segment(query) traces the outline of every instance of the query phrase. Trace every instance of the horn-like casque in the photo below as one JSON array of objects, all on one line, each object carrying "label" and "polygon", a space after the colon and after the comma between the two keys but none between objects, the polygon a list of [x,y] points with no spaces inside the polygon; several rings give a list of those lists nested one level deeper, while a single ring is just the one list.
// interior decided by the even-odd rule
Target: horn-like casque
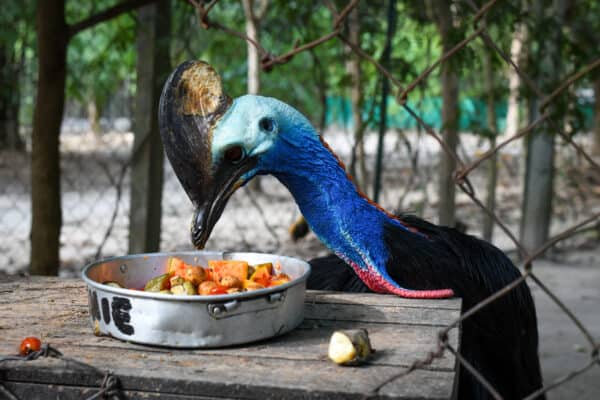
[{"label": "horn-like casque", "polygon": [[210,174],[212,162],[211,154],[212,132],[216,123],[225,113],[231,105],[232,99],[223,92],[220,76],[210,65],[202,61],[187,61],[178,66],[168,79],[164,86],[159,105],[159,128],[166,154],[178,178],[194,205],[198,206],[204,203],[205,188],[212,187],[213,176]]}]

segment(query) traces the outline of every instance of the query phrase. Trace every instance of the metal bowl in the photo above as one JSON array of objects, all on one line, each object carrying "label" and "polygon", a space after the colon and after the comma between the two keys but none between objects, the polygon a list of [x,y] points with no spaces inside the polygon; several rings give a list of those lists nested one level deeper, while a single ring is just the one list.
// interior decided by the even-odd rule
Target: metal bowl
[{"label": "metal bowl", "polygon": [[[218,347],[251,342],[283,334],[295,328],[302,321],[306,283],[310,270],[309,264],[301,260],[272,254],[232,252],[196,251],[192,252],[153,253],[111,258],[89,264],[82,270],[82,276],[87,285],[91,320],[95,334],[112,336],[126,341],[163,346],[192,348],[205,347]],[[102,282],[115,281],[126,287],[142,288],[148,280],[165,272],[168,258],[174,256],[183,259],[186,263],[206,266],[209,260],[244,260],[251,264],[280,262],[282,272],[292,277],[292,281],[278,286],[258,290],[224,295],[198,296],[172,295],[118,288],[102,284]]]}]

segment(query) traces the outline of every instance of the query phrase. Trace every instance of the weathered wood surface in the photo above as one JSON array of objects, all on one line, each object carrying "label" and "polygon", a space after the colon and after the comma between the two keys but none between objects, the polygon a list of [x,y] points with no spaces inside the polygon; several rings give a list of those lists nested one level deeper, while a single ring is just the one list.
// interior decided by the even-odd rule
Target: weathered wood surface
[{"label": "weathered wood surface", "polygon": [[[130,399],[145,398],[185,399],[232,398],[258,399],[273,398],[356,398],[443,399],[452,397],[455,378],[455,360],[451,354],[446,354],[427,367],[402,375],[415,360],[426,358],[429,351],[435,350],[438,331],[459,316],[460,300],[409,300],[385,295],[307,292],[305,320],[299,328],[284,336],[251,344],[222,349],[198,350],[178,350],[132,344],[107,337],[93,336],[88,310],[86,290],[83,281],[35,277],[0,283],[0,355],[14,354],[23,337],[37,336],[62,352],[65,356],[86,363],[89,367],[71,361],[53,358],[43,358],[33,361],[0,362],[0,383],[22,399],[77,399],[92,395],[98,390],[104,373],[110,371],[119,378],[122,390]],[[367,328],[376,353],[369,364],[361,367],[339,367],[326,358],[329,339],[334,329]],[[449,336],[452,346],[458,345],[458,331],[454,328]]]}]

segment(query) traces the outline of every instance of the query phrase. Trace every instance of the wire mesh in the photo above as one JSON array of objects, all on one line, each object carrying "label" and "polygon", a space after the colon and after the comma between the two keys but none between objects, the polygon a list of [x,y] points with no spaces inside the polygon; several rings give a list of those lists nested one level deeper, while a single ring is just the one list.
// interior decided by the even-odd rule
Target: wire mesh
[{"label": "wire mesh", "polygon": [[[331,39],[336,38],[351,48],[353,52],[376,67],[397,89],[396,100],[439,145],[456,163],[455,184],[508,235],[518,249],[524,260],[522,264],[524,272],[521,277],[465,312],[455,322],[440,332],[439,349],[434,349],[425,358],[414,363],[415,368],[430,364],[436,357],[441,357],[444,352],[439,350],[445,349],[453,353],[463,368],[473,375],[489,392],[492,397],[499,399],[500,395],[490,383],[464,358],[443,339],[451,329],[499,298],[505,295],[527,279],[534,281],[560,308],[580,331],[589,343],[589,363],[542,388],[527,398],[533,398],[554,388],[587,371],[594,366],[600,366],[599,345],[586,327],[556,295],[534,273],[533,262],[553,246],[577,233],[580,229],[600,219],[600,214],[596,213],[559,233],[534,250],[527,250],[502,220],[479,199],[472,183],[470,174],[486,160],[499,153],[502,148],[512,141],[530,136],[538,126],[545,123],[597,171],[600,171],[600,167],[588,153],[565,132],[559,122],[554,120],[550,105],[577,80],[589,74],[600,65],[600,59],[593,61],[572,75],[564,77],[554,90],[547,94],[543,93],[534,82],[493,40],[487,31],[485,17],[495,5],[497,0],[489,1],[479,8],[472,0],[465,1],[473,12],[472,19],[473,31],[428,67],[412,82],[404,87],[394,74],[344,35],[341,24],[358,2],[354,0],[347,3],[343,10],[339,11],[331,1],[325,2],[332,14],[332,30],[316,40],[294,48],[282,56],[275,56],[270,53],[260,44],[241,33],[232,30],[212,21],[209,17],[209,12],[219,0],[213,0],[206,5],[202,2],[189,0],[197,8],[199,21],[204,28],[217,28],[248,41],[255,45],[262,57],[262,69],[267,70],[278,64],[289,62],[297,54]],[[408,95],[439,66],[477,39],[481,39],[487,47],[491,49],[515,71],[526,85],[540,100],[539,117],[511,137],[492,148],[469,163],[465,162],[459,154],[446,143],[441,134],[425,122],[408,103]]]},{"label": "wire mesh", "polygon": [[[432,141],[456,162],[455,183],[462,193],[458,200],[470,199],[462,212],[469,213],[479,210],[491,217],[502,231],[505,239],[512,242],[521,256],[523,276],[465,312],[449,326],[439,332],[438,347],[403,373],[425,367],[448,351],[455,355],[462,367],[481,381],[493,397],[501,398],[492,386],[447,341],[448,331],[512,290],[523,281],[533,282],[556,304],[589,343],[589,361],[532,394],[528,398],[553,389],[600,365],[599,344],[586,326],[535,272],[534,264],[548,249],[574,237],[600,220],[600,212],[586,213],[588,197],[599,194],[589,191],[585,178],[580,175],[571,180],[580,182],[565,193],[556,195],[558,200],[572,205],[569,215],[564,216],[565,221],[575,221],[536,249],[527,249],[513,233],[518,223],[514,210],[500,206],[495,211],[488,209],[475,189],[481,187],[486,161],[497,155],[504,166],[499,182],[510,182],[522,167],[518,158],[505,151],[513,142],[526,140],[542,125],[549,126],[572,151],[570,159],[564,160],[560,170],[574,172],[583,164],[600,174],[600,166],[574,138],[567,134],[549,107],[577,81],[600,68],[600,59],[595,60],[579,70],[563,77],[551,91],[543,92],[528,75],[488,33],[485,17],[496,6],[496,0],[489,1],[479,8],[470,0],[466,2],[471,9],[472,32],[424,70],[411,82],[405,85],[375,58],[345,36],[342,24],[359,0],[350,0],[341,11],[330,1],[323,2],[332,14],[331,30],[315,40],[302,45],[296,45],[283,55],[273,55],[260,43],[210,18],[209,14],[218,0],[204,2],[189,0],[197,9],[200,25],[206,29],[218,29],[254,44],[260,52],[263,70],[269,70],[289,62],[294,56],[327,42],[335,40],[348,47],[366,62],[370,63],[396,87],[395,99],[416,121],[420,130],[430,137],[417,136],[419,141]],[[409,102],[411,93],[440,66],[478,39],[519,75],[523,82],[539,99],[539,116],[512,136],[487,149],[483,148],[475,157],[468,157],[449,147],[438,130],[426,123],[420,115],[418,102]],[[82,133],[80,129],[67,126],[61,135],[63,228],[61,236],[61,259],[65,265],[78,269],[85,263],[101,256],[127,253],[129,202],[129,162],[131,156],[133,137],[130,133],[112,133],[97,137]],[[267,237],[262,251],[285,251],[286,244],[279,239],[287,234],[286,229],[299,214],[288,194],[273,181],[263,180],[270,198],[248,191],[246,196],[234,196],[228,209],[236,225],[225,229],[216,228],[209,244],[222,250],[248,248],[257,229]],[[0,173],[0,235],[8,239],[0,242],[0,263],[13,270],[24,269],[29,258],[29,233],[31,222],[29,176],[29,163],[25,155],[3,152]],[[165,167],[161,250],[190,249],[188,225],[192,207],[168,163]],[[387,178],[406,190],[388,193],[383,202],[398,199],[392,206],[404,210],[407,204],[423,204],[433,190],[429,185],[436,165],[421,165],[407,180],[391,170],[414,168],[414,162],[408,162],[393,151],[385,155],[390,162]],[[397,148],[403,145],[402,133],[398,132],[394,143],[385,148]],[[520,188],[504,191],[503,197],[516,196]],[[315,257],[325,250],[317,245],[309,250]],[[265,217],[262,205],[268,202],[270,218]],[[289,201],[269,202],[274,197]],[[419,194],[409,193],[414,188]]]}]

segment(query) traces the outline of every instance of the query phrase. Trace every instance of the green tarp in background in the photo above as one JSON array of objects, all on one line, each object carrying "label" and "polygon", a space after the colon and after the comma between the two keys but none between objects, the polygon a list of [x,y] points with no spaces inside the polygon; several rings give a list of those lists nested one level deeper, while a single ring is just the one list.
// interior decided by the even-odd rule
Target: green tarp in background
[{"label": "green tarp in background", "polygon": [[[486,132],[486,105],[484,101],[472,98],[460,99],[460,114],[459,127],[460,131],[479,132]],[[327,112],[326,121],[328,125],[351,126],[352,122],[351,104],[347,98],[332,96],[327,99]],[[442,101],[441,97],[429,97],[419,101],[408,102],[412,109],[427,123],[437,129],[441,129],[441,111]],[[408,114],[394,99],[390,98],[388,102],[388,119],[387,124],[389,128],[406,129],[417,129],[417,121]],[[577,108],[578,117],[584,130],[591,129],[593,122],[593,103],[581,101]],[[500,133],[506,128],[507,101],[503,101],[496,104],[497,127]],[[365,120],[374,102],[366,102],[364,113]],[[373,122],[377,124],[379,111],[378,104],[373,111]]]}]

